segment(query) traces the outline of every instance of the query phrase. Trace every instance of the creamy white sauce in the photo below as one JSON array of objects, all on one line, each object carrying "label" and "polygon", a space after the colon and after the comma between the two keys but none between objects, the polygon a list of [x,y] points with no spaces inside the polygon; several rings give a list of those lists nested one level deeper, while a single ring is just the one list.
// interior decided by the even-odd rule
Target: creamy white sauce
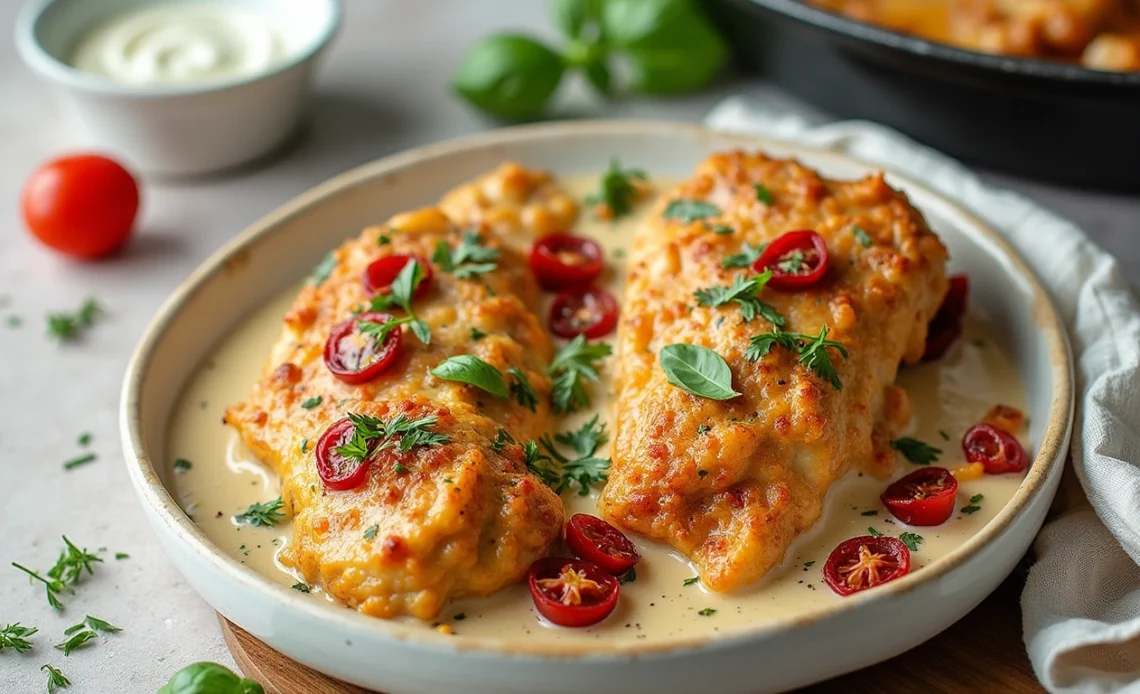
[{"label": "creamy white sauce", "polygon": [[[684,580],[697,575],[687,560],[667,547],[632,536],[643,558],[636,568],[636,581],[622,585],[621,601],[613,615],[594,627],[579,630],[554,627],[536,617],[526,586],[514,585],[488,598],[461,599],[447,606],[438,618],[460,633],[511,642],[669,641],[679,637],[749,628],[773,619],[825,610],[840,600],[822,581],[821,570],[829,551],[842,540],[867,533],[868,526],[893,537],[905,531],[917,532],[925,540],[912,555],[912,570],[918,570],[955,549],[981,529],[1011,499],[1024,475],[993,475],[961,483],[957,508],[967,506],[974,495],[984,495],[975,514],[956,513],[943,526],[910,529],[894,520],[877,499],[888,482],[853,473],[840,480],[828,494],[824,518],[791,546],[784,563],[752,588],[729,594],[716,594],[697,584],[685,586]],[[293,534],[287,523],[275,528],[238,527],[231,518],[251,504],[279,496],[279,482],[244,446],[235,432],[220,423],[224,408],[246,397],[280,332],[282,316],[295,299],[297,289],[289,289],[252,316],[216,348],[187,387],[174,414],[169,440],[168,459],[187,458],[194,464],[190,471],[176,474],[175,488],[181,504],[220,549],[261,574],[287,586],[299,580],[276,559]],[[1025,394],[1013,365],[984,323],[968,318],[964,337],[941,363],[905,368],[898,379],[914,402],[914,418],[905,433],[943,449],[940,464],[951,469],[962,463],[960,437],[996,403],[1004,403],[1025,410]],[[632,217],[615,224],[594,222],[586,211],[575,231],[596,238],[607,251],[607,287],[619,297],[623,294],[627,253],[638,222]],[[612,367],[607,364],[593,392],[594,410],[565,418],[557,429],[575,428],[598,411],[604,421],[613,418]],[[564,495],[568,515],[579,512],[597,514],[597,491],[588,496]],[[579,200],[597,184],[594,177],[563,182]],[[343,610],[314,587],[311,599]],[[903,461],[896,478],[917,468]],[[716,613],[700,615],[707,607]]]},{"label": "creamy white sauce", "polygon": [[271,69],[287,57],[287,45],[270,18],[256,12],[216,3],[174,2],[139,8],[113,17],[97,26],[79,42],[71,61],[76,68],[124,84],[141,86],[206,84],[255,75]]}]

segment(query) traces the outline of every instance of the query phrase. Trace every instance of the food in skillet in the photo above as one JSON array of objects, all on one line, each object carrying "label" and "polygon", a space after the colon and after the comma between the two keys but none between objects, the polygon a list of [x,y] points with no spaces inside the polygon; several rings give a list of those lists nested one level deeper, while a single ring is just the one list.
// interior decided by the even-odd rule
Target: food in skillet
[{"label": "food in skillet", "polygon": [[759,154],[730,153],[713,156],[699,167],[694,177],[663,198],[631,252],[626,297],[618,337],[619,372],[612,467],[599,507],[619,527],[668,543],[694,560],[704,585],[721,592],[749,585],[780,563],[790,543],[819,520],[828,488],[852,467],[883,479],[894,469],[898,456],[889,443],[911,415],[906,393],[893,384],[900,363],[913,363],[923,357],[928,326],[948,289],[945,249],[904,195],[888,186],[881,174],[852,182],[831,181],[793,161],[771,159]]},{"label": "food in skillet", "polygon": [[1140,70],[1140,3],[1135,0],[810,0],[813,4],[874,24],[973,50],[1015,56],[1072,61],[1093,69],[1124,71]]},{"label": "food in skillet", "polygon": [[[293,517],[294,539],[281,555],[284,562],[329,594],[364,613],[385,618],[405,614],[432,619],[448,599],[464,595],[485,595],[524,578],[533,561],[547,554],[561,536],[565,512],[556,494],[527,470],[525,449],[512,441],[532,440],[551,429],[549,400],[552,345],[534,312],[539,293],[523,255],[502,243],[483,223],[520,233],[538,218],[574,215],[575,208],[545,178],[517,167],[505,167],[477,184],[489,196],[468,206],[450,206],[454,219],[434,207],[399,215],[343,244],[297,297],[260,380],[246,401],[227,410],[226,422],[238,429],[247,445],[281,475],[283,503]],[[488,212],[522,208],[530,212],[495,221]],[[449,195],[449,201],[466,197],[467,186]]]}]

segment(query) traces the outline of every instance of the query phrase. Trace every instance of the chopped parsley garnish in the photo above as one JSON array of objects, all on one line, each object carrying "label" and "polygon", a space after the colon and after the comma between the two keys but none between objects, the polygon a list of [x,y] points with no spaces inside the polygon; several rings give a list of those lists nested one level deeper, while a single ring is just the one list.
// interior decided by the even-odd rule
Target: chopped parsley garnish
[{"label": "chopped parsley garnish", "polygon": [[705,218],[719,216],[722,212],[719,207],[710,203],[698,200],[682,199],[674,199],[669,202],[662,215],[664,219],[677,219],[685,223],[690,223]]},{"label": "chopped parsley garnish", "polygon": [[941,450],[915,438],[904,437],[890,442],[891,447],[899,451],[910,463],[925,465],[938,460]]},{"label": "chopped parsley garnish", "polygon": [[[558,487],[562,479],[561,472],[554,464],[554,460],[549,456],[543,453],[537,442],[532,440],[521,444],[524,456],[524,461],[528,469],[544,483],[553,488]],[[504,430],[500,429],[500,435],[505,435]],[[498,439],[493,446],[498,444]]]},{"label": "chopped parsley garnish", "polygon": [[971,504],[976,504],[984,499],[984,494],[974,494],[969,500]]},{"label": "chopped parsley garnish", "polygon": [[981,507],[976,505],[971,504],[964,507],[960,509],[963,514],[969,515],[981,510]]},{"label": "chopped parsley garnish", "polygon": [[316,285],[320,285],[329,278],[336,267],[337,263],[335,252],[329,251],[312,271],[312,276]]},{"label": "chopped parsley garnish", "polygon": [[920,544],[925,540],[922,536],[915,533],[905,532],[899,535],[899,540],[907,546],[910,551],[918,551]]},{"label": "chopped parsley garnish", "polygon": [[773,197],[769,189],[764,185],[760,183],[754,183],[753,186],[758,201],[770,206],[773,204]]},{"label": "chopped parsley garnish", "polygon": [[398,474],[403,474],[407,472],[408,468],[401,463],[396,463],[393,469]]},{"label": "chopped parsley garnish", "polygon": [[548,369],[548,373],[553,379],[551,398],[556,411],[561,413],[574,411],[589,405],[589,396],[585,387],[585,381],[599,381],[597,366],[600,361],[612,353],[611,345],[603,342],[587,343],[584,335],[579,335],[559,349]]},{"label": "chopped parsley garnish", "polygon": [[869,247],[874,243],[868,233],[860,227],[854,224],[852,231],[859,243],[864,247]]},{"label": "chopped parsley garnish", "polygon": [[348,417],[354,426],[353,434],[348,442],[335,449],[338,454],[361,463],[373,452],[378,452],[398,445],[400,451],[407,452],[418,446],[431,446],[444,444],[451,440],[449,436],[431,430],[438,422],[437,415],[428,415],[412,421],[403,412],[387,422],[371,416],[349,412]]},{"label": "chopped parsley garnish", "polygon": [[618,219],[630,213],[636,200],[639,188],[631,181],[634,179],[645,180],[647,177],[644,171],[639,169],[622,169],[617,158],[612,158],[609,167],[600,180],[598,190],[586,197],[586,204],[593,206],[603,204],[608,207],[613,219]]},{"label": "chopped parsley garnish", "polygon": [[[379,293],[370,300],[370,311],[378,312],[390,310],[394,306],[401,308],[406,312],[409,320],[403,321],[408,323],[411,331],[424,345],[430,344],[431,338],[430,330],[426,323],[418,319],[412,307],[413,296],[416,288],[424,280],[424,269],[417,260],[411,260],[405,264],[391,284],[388,293]],[[397,321],[389,321],[387,325]]]},{"label": "chopped parsley garnish", "polygon": [[473,341],[477,341],[488,335],[477,328],[473,327],[470,330],[470,336]]},{"label": "chopped parsley garnish", "polygon": [[511,395],[521,406],[526,407],[532,412],[536,412],[539,399],[539,395],[529,381],[525,373],[516,367],[512,367],[507,370],[507,375],[511,376],[514,380],[509,386],[509,390]]},{"label": "chopped parsley garnish", "polygon": [[730,226],[722,224],[718,224],[714,225],[707,225],[707,228],[714,233],[718,235],[728,235],[733,234],[735,230]]},{"label": "chopped parsley garnish", "polygon": [[688,586],[696,584],[700,581],[700,576],[694,576],[683,580],[683,586]]},{"label": "chopped parsley garnish", "polygon": [[382,246],[387,245],[391,242],[391,238],[387,235],[382,233],[377,236],[377,245]]},{"label": "chopped parsley garnish", "polygon": [[320,405],[323,400],[323,396],[318,395],[307,399],[300,404],[303,409],[312,409]]},{"label": "chopped parsley garnish", "polygon": [[87,432],[80,434],[77,440],[78,445],[82,447],[88,447],[93,439],[92,434]]},{"label": "chopped parsley garnish", "polygon": [[797,249],[790,252],[782,257],[782,258],[776,265],[777,268],[787,273],[794,274],[800,274],[806,272],[811,268],[806,268],[806,256],[802,251]]},{"label": "chopped parsley garnish", "polygon": [[457,279],[471,279],[479,275],[494,271],[498,267],[497,262],[501,254],[500,250],[482,245],[479,232],[472,230],[465,231],[458,246],[452,250],[444,239],[440,239],[437,243],[432,260],[445,271],[454,274]]},{"label": "chopped parsley garnish", "polygon": [[63,463],[63,468],[67,471],[94,461],[98,458],[95,453],[88,453],[83,455],[72,458]]},{"label": "chopped parsley garnish", "polygon": [[[605,424],[598,425],[599,416],[595,414],[593,418],[576,431],[569,431],[554,435],[553,440],[548,436],[543,436],[540,440],[541,444],[560,467],[557,485],[554,490],[560,494],[575,484],[579,487],[579,495],[584,496],[588,495],[591,486],[604,483],[611,463],[610,459],[595,456],[596,450],[608,440]],[[559,451],[559,446],[567,447],[573,450],[577,457],[570,458]]]},{"label": "chopped parsley garnish", "polygon": [[497,432],[496,440],[492,444],[492,449],[497,452],[501,452],[509,444],[514,444],[515,441],[506,430],[500,427]]},{"label": "chopped parsley garnish", "polygon": [[774,307],[758,299],[759,294],[772,276],[771,270],[746,278],[738,274],[729,286],[714,287],[697,290],[694,295],[699,305],[709,307],[717,307],[732,303],[739,304],[744,321],[750,321],[759,316],[777,326],[785,325],[785,319],[779,315]]},{"label": "chopped parsley garnish", "polygon": [[303,438],[300,446],[300,450],[302,454],[307,453],[309,440],[307,438]]},{"label": "chopped parsley garnish", "polygon": [[753,246],[746,242],[741,247],[741,251],[736,254],[730,255],[724,258],[721,263],[721,267],[725,269],[738,268],[750,268],[762,254],[767,244],[762,244],[758,246]]},{"label": "chopped parsley garnish", "polygon": [[95,318],[102,313],[102,309],[93,298],[87,298],[75,313],[51,313],[47,314],[48,336],[62,342],[77,339],[83,330],[93,325]]},{"label": "chopped parsley garnish", "polygon": [[34,627],[25,627],[18,622],[13,624],[9,624],[0,630],[0,654],[6,648],[10,648],[19,653],[25,652],[33,647],[33,643],[27,638],[37,633],[38,628]]},{"label": "chopped parsley garnish", "polygon": [[430,373],[440,379],[462,383],[476,387],[496,397],[503,398],[508,397],[508,388],[502,374],[494,366],[479,358],[469,354],[463,354],[450,357],[431,369]]},{"label": "chopped parsley garnish", "polygon": [[302,593],[308,594],[312,592],[312,588],[309,584],[302,582],[295,582],[291,587],[292,589]]},{"label": "chopped parsley garnish", "polygon": [[264,527],[272,527],[284,519],[282,497],[278,498],[268,502],[251,504],[244,513],[234,516],[233,520],[238,523]]},{"label": "chopped parsley garnish", "polygon": [[635,568],[630,568],[629,570],[617,577],[620,584],[625,584],[635,582],[637,578],[637,576]]},{"label": "chopped parsley garnish", "polygon": [[879,511],[875,510],[869,510],[861,513],[860,515],[865,516],[877,516]]},{"label": "chopped parsley garnish", "polygon": [[378,525],[374,524],[365,530],[363,534],[364,538],[369,539],[374,539],[378,531]]},{"label": "chopped parsley garnish", "polygon": [[53,694],[57,687],[62,688],[66,688],[70,687],[71,683],[68,678],[64,676],[61,670],[49,664],[41,665],[40,671],[48,673],[48,681],[47,686],[48,694]]},{"label": "chopped parsley garnish", "polygon": [[702,424],[698,426],[696,433],[699,435],[711,431],[712,427],[707,424]]},{"label": "chopped parsley garnish", "polygon": [[814,336],[808,334],[783,332],[777,328],[766,333],[754,336],[745,352],[745,357],[751,361],[756,361],[767,355],[775,345],[798,353],[798,362],[824,380],[830,383],[836,391],[841,390],[842,386],[828,350],[835,349],[844,359],[848,359],[848,352],[840,342],[826,339],[830,329],[823,324],[818,335]]},{"label": "chopped parsley garnish", "polygon": [[869,526],[867,530],[869,535],[873,537],[882,537],[883,533],[879,532],[873,527]]},{"label": "chopped parsley garnish", "polygon": [[712,608],[704,608],[698,612],[698,615],[703,616],[711,616],[716,614],[717,610]]},{"label": "chopped parsley garnish", "polygon": [[62,536],[65,546],[53,567],[46,572],[46,578],[16,562],[12,562],[12,566],[25,573],[31,578],[44,584],[49,605],[60,611],[64,606],[59,600],[59,594],[64,592],[74,594],[74,588],[80,581],[84,572],[93,576],[93,564],[104,560],[84,549],[80,549],[65,536]]}]

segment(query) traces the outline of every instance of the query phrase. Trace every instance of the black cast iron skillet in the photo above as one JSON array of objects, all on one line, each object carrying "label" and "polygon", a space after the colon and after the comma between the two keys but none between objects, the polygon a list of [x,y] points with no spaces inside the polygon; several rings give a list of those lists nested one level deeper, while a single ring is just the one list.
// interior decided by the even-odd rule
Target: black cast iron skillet
[{"label": "black cast iron skillet", "polygon": [[858,22],[793,0],[702,0],[733,45],[742,65],[756,69],[790,91],[843,118],[865,118],[892,126],[936,148],[975,164],[1035,178],[1102,189],[1140,191],[1140,74],[1089,70],[1075,65],[983,54],[929,41]]}]

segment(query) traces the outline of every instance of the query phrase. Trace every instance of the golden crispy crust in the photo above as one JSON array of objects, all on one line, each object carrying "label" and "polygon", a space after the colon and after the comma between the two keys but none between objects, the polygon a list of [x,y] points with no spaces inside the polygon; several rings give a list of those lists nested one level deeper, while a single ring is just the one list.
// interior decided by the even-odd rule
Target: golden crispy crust
[{"label": "golden crispy crust", "polygon": [[[553,348],[533,311],[540,294],[521,254],[500,243],[496,234],[482,227],[483,243],[501,249],[497,269],[474,280],[459,280],[436,265],[430,290],[415,302],[416,314],[430,326],[432,339],[427,347],[405,331],[401,354],[391,368],[370,383],[352,387],[333,377],[323,363],[323,348],[329,332],[368,299],[360,279],[369,263],[388,254],[415,254],[429,260],[439,239],[457,246],[464,229],[478,226],[480,220],[429,208],[395,216],[384,226],[369,228],[334,251],[336,266],[326,281],[305,285],[284,321],[284,330],[248,400],[227,410],[226,419],[256,454],[280,473],[284,500],[293,517],[294,539],[281,558],[331,595],[369,615],[385,617],[407,614],[431,620],[451,596],[488,594],[522,578],[531,562],[547,553],[560,536],[565,513],[557,496],[527,471],[519,445],[492,448],[500,425],[520,441],[537,437],[550,428],[549,379],[545,373]],[[406,452],[386,451],[374,458],[366,484],[349,491],[325,491],[315,470],[314,445],[324,429],[351,411],[380,417],[438,415],[436,430],[449,436],[450,443]],[[456,354],[473,354],[504,372],[512,366],[521,369],[540,396],[534,413],[512,399],[498,399],[478,389],[432,377],[429,369]],[[551,195],[545,175],[512,169],[512,180],[532,176],[533,188]],[[319,395],[321,404],[306,410],[300,403]],[[472,328],[486,335],[473,341]]]},{"label": "golden crispy crust", "polygon": [[[890,188],[879,174],[856,182],[829,181],[794,161],[769,159],[761,155],[734,153],[713,156],[700,166],[695,176],[661,201],[633,251],[618,341],[619,374],[613,464],[600,506],[610,520],[628,529],[669,543],[695,560],[704,584],[720,592],[751,584],[780,562],[791,540],[818,521],[829,486],[853,464],[882,477],[893,469],[896,458],[887,446],[893,428],[908,418],[909,406],[903,392],[892,385],[901,361],[915,362],[923,352],[926,327],[946,292],[945,249],[904,195]],[[773,328],[761,318],[745,324],[736,305],[714,308],[698,306],[692,294],[700,288],[728,285],[751,270],[721,268],[721,261],[747,242],[755,246],[794,229],[814,229],[825,238],[831,261],[827,280],[804,290],[783,292],[769,288],[760,296],[788,320],[785,331],[816,334],[824,324],[850,352],[849,360],[834,359],[843,387],[840,392],[798,363],[794,354],[779,346],[755,363],[743,357],[751,336]],[[723,402],[694,396],[668,383],[656,359],[659,348],[678,342],[710,347],[728,361],[739,397]],[[723,212],[717,218],[687,223],[659,215],[672,198],[712,202]],[[754,183],[765,185],[775,201],[771,207],[758,200]],[[728,236],[713,233],[711,224],[727,224],[736,231]],[[872,243],[865,247],[852,227],[859,226]]]}]

